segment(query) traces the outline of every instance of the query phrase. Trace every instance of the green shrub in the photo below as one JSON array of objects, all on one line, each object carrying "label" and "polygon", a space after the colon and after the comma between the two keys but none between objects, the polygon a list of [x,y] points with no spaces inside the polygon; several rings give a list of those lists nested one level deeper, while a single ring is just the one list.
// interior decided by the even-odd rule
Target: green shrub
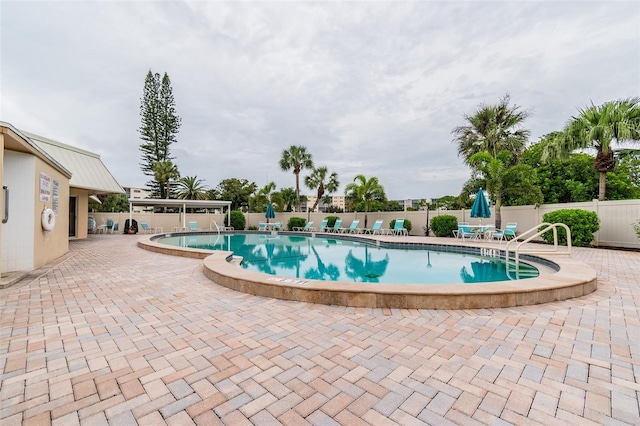
[{"label": "green shrub", "polygon": [[298,217],[292,217],[288,220],[287,225],[287,229],[291,231],[294,227],[298,227],[303,228],[306,224],[306,219]]},{"label": "green shrub", "polygon": [[[562,223],[567,225],[571,232],[572,245],[582,247],[588,247],[594,238],[594,233],[599,230],[599,221],[597,213],[579,209],[563,209],[544,214],[543,221],[550,223]],[[562,245],[567,245],[567,240],[566,231],[561,227],[557,229],[558,243]],[[553,243],[553,231],[548,231],[542,237],[546,242]]]},{"label": "green shrub", "polygon": [[327,227],[334,227],[336,220],[340,218],[336,216],[328,216],[324,219],[327,219]]},{"label": "green shrub", "polygon": [[435,236],[440,237],[453,237],[453,231],[458,229],[458,220],[455,216],[451,215],[441,215],[432,218],[430,222],[430,227]]},{"label": "green shrub", "polygon": [[[412,228],[412,224],[410,220],[406,219],[404,221],[403,228],[407,229],[407,231],[409,234]],[[392,229],[396,226],[395,225],[396,219],[392,219],[389,224],[389,228]]]},{"label": "green shrub", "polygon": [[230,226],[231,226],[236,230],[243,230],[245,229],[246,221],[245,217],[242,211],[236,210],[230,212]]},{"label": "green shrub", "polygon": [[247,229],[251,231],[253,231],[258,230],[258,226],[252,225],[250,227],[249,225]]}]

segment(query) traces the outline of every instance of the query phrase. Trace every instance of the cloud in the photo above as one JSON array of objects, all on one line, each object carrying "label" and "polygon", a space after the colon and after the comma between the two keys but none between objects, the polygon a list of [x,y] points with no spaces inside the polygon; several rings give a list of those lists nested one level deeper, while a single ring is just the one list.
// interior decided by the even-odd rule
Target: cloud
[{"label": "cloud", "polygon": [[525,124],[531,131],[532,141],[561,127],[582,106],[640,94],[640,28],[640,5],[629,2],[214,2],[2,2],[1,119],[23,129],[98,153],[123,186],[143,186],[148,179],[140,171],[139,109],[145,75],[149,71],[169,74],[182,126],[172,152],[182,174],[201,178],[211,188],[223,179],[233,177],[254,181],[260,186],[274,180],[279,187],[292,187],[295,183],[292,173],[279,170],[278,163],[282,150],[293,144],[306,146],[317,164],[338,172],[342,190],[358,173],[378,177],[391,199],[439,197],[458,194],[470,172],[458,157],[450,132],[483,103],[491,105],[510,92],[512,102],[534,113]]}]

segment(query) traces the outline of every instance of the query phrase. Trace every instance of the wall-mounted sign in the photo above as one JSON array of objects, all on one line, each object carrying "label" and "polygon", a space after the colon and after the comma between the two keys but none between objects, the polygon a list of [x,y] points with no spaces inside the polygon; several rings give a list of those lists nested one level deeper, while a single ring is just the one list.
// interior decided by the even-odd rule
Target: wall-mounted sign
[{"label": "wall-mounted sign", "polygon": [[57,180],[53,180],[53,197],[52,208],[55,213],[59,212],[58,211],[59,203],[59,183]]},{"label": "wall-mounted sign", "polygon": [[40,198],[39,196],[41,202],[51,202],[51,177],[44,173],[40,173],[40,183],[39,190]]}]

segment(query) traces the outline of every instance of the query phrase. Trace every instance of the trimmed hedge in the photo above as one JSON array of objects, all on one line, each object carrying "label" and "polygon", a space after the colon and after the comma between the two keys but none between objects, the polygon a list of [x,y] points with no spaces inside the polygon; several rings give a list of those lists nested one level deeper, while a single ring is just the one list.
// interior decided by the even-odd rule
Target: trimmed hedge
[{"label": "trimmed hedge", "polygon": [[234,229],[235,230],[243,230],[245,229],[246,221],[245,217],[242,211],[236,210],[230,212],[230,224]]},{"label": "trimmed hedge", "polygon": [[287,229],[291,231],[292,230],[297,227],[302,228],[306,225],[306,219],[298,217],[292,217],[288,220],[287,225]]},{"label": "trimmed hedge", "polygon": [[[325,225],[329,228],[333,228],[337,219],[339,219],[339,217],[337,216],[328,216],[324,219],[327,219],[327,225]],[[303,225],[304,227],[304,224]]]},{"label": "trimmed hedge", "polygon": [[455,216],[451,215],[441,215],[432,218],[430,222],[430,227],[435,236],[440,237],[453,237],[453,231],[458,229],[458,220]]},{"label": "trimmed hedge", "polygon": [[[594,238],[594,233],[599,230],[599,219],[596,213],[580,209],[561,209],[543,215],[543,221],[550,223],[562,223],[567,225],[571,232],[572,245],[580,247],[589,247]],[[567,245],[567,239],[566,230],[557,227],[558,243],[562,245]],[[541,236],[547,243],[553,243],[553,232],[549,231]]]}]

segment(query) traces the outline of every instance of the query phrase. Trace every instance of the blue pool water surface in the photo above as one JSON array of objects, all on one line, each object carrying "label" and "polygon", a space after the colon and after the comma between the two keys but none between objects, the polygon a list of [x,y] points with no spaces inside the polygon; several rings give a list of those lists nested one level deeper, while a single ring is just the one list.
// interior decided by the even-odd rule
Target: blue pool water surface
[{"label": "blue pool water surface", "polygon": [[536,277],[540,274],[536,268],[521,261],[516,272],[514,264],[509,266],[501,259],[473,254],[426,249],[392,248],[381,247],[371,243],[335,238],[329,235],[304,236],[296,235],[249,234],[210,234],[176,235],[160,238],[157,242],[174,246],[213,250],[232,251],[234,255],[244,257],[241,266],[246,269],[267,274],[304,279],[377,283],[414,283],[431,284],[454,283],[483,283]]}]

